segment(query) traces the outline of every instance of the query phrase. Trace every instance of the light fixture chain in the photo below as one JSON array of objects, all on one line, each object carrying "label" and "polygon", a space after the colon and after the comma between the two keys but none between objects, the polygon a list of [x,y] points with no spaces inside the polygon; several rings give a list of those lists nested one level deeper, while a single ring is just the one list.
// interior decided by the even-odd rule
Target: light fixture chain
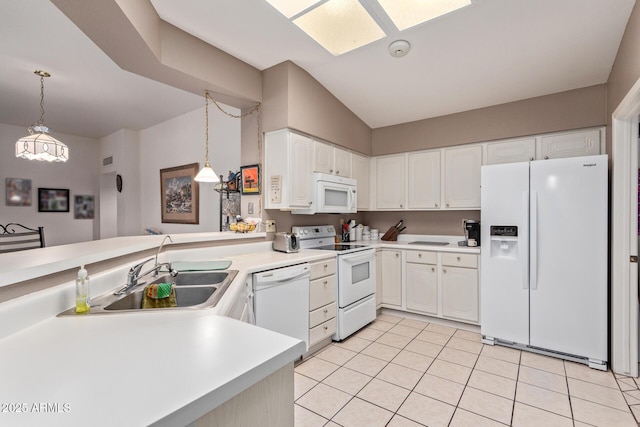
[{"label": "light fixture chain", "polygon": [[209,122],[208,111],[209,97],[209,93],[207,89],[205,92],[205,98],[206,102],[205,107],[205,167],[208,163],[209,145]]},{"label": "light fixture chain", "polygon": [[211,95],[207,90],[206,92],[206,97],[211,99],[211,100],[221,112],[230,117],[238,119],[243,118],[253,113],[258,110],[258,109],[261,104],[260,102],[257,102],[255,106],[250,110],[240,115],[235,115],[224,110],[218,103]]},{"label": "light fixture chain", "polygon": [[41,115],[39,123],[39,125],[43,125],[44,123],[44,76],[40,75],[41,85],[41,99],[40,103]]}]

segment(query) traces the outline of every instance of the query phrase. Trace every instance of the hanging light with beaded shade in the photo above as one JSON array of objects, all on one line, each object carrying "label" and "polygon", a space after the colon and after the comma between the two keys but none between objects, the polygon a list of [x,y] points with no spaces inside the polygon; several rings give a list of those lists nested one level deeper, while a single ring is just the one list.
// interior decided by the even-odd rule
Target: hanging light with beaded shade
[{"label": "hanging light with beaded shade", "polygon": [[29,135],[19,139],[15,145],[17,158],[22,158],[30,160],[34,160],[54,162],[66,162],[69,158],[69,154],[68,147],[63,143],[52,137],[49,133],[49,128],[44,125],[44,77],[50,77],[50,73],[40,70],[35,70],[34,73],[40,77],[41,87],[41,99],[40,103],[41,115],[39,122],[29,127]]}]

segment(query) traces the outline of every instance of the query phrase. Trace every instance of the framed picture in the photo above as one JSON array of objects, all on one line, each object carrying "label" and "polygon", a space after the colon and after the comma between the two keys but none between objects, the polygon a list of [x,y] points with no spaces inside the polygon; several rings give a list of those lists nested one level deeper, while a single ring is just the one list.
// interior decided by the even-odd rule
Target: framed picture
[{"label": "framed picture", "polygon": [[161,191],[161,211],[162,223],[172,223],[195,224],[199,224],[199,188],[198,183],[194,179],[198,171],[198,163],[191,164],[164,169],[160,169]]},{"label": "framed picture", "polygon": [[94,219],[94,195],[74,195],[74,219]]},{"label": "framed picture", "polygon": [[32,202],[31,189],[31,179],[6,178],[6,206],[31,206]]},{"label": "framed picture", "polygon": [[259,165],[255,165],[245,166],[241,167],[242,194],[260,194],[260,174]]},{"label": "framed picture", "polygon": [[69,212],[69,189],[60,189],[38,188],[38,212]]}]

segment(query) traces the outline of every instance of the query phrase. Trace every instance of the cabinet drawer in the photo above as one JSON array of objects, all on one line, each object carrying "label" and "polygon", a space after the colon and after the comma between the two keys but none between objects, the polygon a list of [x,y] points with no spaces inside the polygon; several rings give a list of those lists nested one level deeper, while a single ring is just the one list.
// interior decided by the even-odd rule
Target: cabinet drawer
[{"label": "cabinet drawer", "polygon": [[309,323],[310,328],[312,328],[335,317],[336,315],[336,306],[335,302],[325,306],[317,309],[310,312]]},{"label": "cabinet drawer", "polygon": [[477,268],[477,255],[473,254],[447,253],[442,253],[442,265],[445,266],[463,267],[472,268]]},{"label": "cabinet drawer", "polygon": [[313,346],[316,343],[324,339],[332,336],[336,331],[336,319],[334,318],[315,327],[310,329],[309,334],[309,347]]},{"label": "cabinet drawer", "polygon": [[310,297],[309,310],[311,311],[336,301],[336,275],[310,281]]},{"label": "cabinet drawer", "polygon": [[316,262],[311,264],[310,279],[313,280],[318,278],[336,274],[336,259],[335,258]]},{"label": "cabinet drawer", "polygon": [[437,256],[436,252],[420,251],[406,250],[406,262],[412,263],[431,264],[437,264]]}]

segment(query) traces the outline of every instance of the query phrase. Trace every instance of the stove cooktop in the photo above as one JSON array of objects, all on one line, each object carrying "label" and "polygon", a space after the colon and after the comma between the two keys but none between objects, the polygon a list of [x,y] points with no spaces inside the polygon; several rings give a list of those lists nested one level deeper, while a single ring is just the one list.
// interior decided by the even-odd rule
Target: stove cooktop
[{"label": "stove cooktop", "polygon": [[355,249],[368,248],[368,246],[364,245],[353,245],[339,244],[335,244],[333,245],[329,245],[311,248],[314,249],[339,251],[337,252],[351,250]]}]

